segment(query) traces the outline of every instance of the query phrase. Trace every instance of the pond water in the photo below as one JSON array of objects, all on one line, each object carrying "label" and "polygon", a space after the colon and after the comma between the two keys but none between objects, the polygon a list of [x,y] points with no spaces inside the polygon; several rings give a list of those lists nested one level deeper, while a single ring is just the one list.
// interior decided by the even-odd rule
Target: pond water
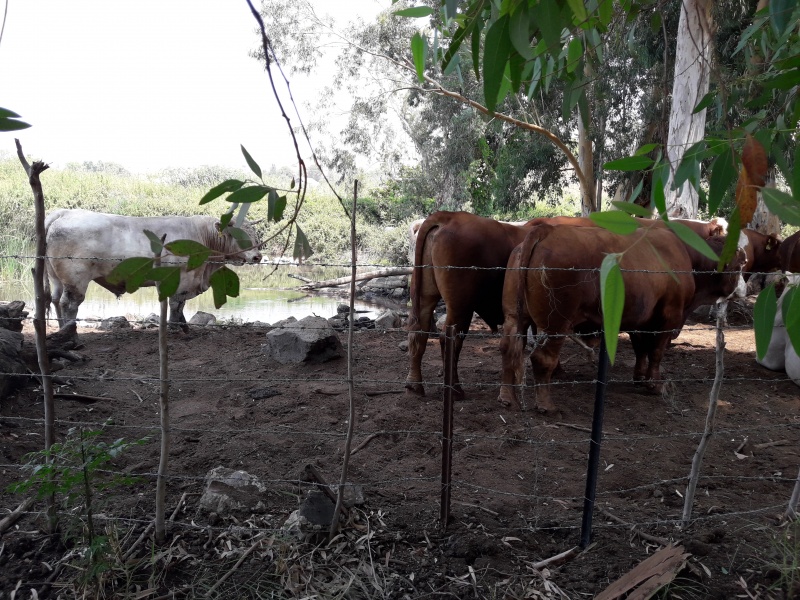
[{"label": "pond water", "polygon": [[[348,303],[348,298],[329,295],[309,294],[301,291],[283,288],[277,285],[300,285],[297,280],[286,277],[268,277],[263,280],[255,280],[245,269],[237,269],[243,286],[254,282],[253,287],[243,287],[238,298],[229,298],[226,304],[218,309],[214,307],[211,290],[188,301],[184,310],[187,321],[199,310],[215,315],[218,321],[264,322],[271,324],[291,316],[299,319],[313,314],[326,318],[333,316],[337,313],[337,304]],[[79,308],[79,319],[93,320],[125,315],[129,320],[139,320],[159,311],[159,304],[155,287],[142,288],[134,294],[124,294],[119,298],[92,282],[87,291],[87,297]],[[3,283],[0,287],[0,301],[22,300],[26,302],[26,309],[32,314],[34,305],[34,295],[32,281]],[[357,300],[354,305],[360,316],[375,318],[384,308],[398,308],[399,304],[386,301],[365,302]],[[309,273],[314,280],[340,275],[327,273]]]}]

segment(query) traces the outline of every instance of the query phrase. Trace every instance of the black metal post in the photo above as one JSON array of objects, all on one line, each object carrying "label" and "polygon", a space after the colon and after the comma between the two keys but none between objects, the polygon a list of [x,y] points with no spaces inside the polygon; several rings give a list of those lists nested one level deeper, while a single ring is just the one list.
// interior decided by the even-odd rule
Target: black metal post
[{"label": "black metal post", "polygon": [[608,354],[604,336],[601,341],[592,428],[586,482],[584,506],[582,521],[580,548],[586,548],[591,540],[592,516],[596,495],[596,489],[601,447],[605,396],[609,363]]}]

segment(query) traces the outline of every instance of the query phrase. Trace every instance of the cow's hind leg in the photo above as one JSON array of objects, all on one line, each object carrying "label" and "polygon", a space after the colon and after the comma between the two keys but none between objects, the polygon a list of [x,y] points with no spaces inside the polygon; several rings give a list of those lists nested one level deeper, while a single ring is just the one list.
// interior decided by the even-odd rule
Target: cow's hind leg
[{"label": "cow's hind leg", "polygon": [[460,355],[463,345],[464,338],[468,332],[472,317],[472,312],[465,314],[458,314],[457,311],[448,309],[444,330],[440,338],[440,346],[443,366],[443,370],[447,368],[446,351],[446,338],[450,327],[455,325],[455,337],[453,349],[454,353],[454,358],[453,389],[457,399],[463,399],[464,393],[458,374],[458,364]]},{"label": "cow's hind leg", "polygon": [[76,286],[65,284],[62,289],[58,303],[61,310],[57,309],[57,313],[59,317],[59,324],[62,329],[71,321],[77,321],[78,308],[85,298],[85,289],[82,291]]},{"label": "cow's hind leg", "polygon": [[433,324],[433,313],[436,305],[440,298],[438,294],[423,295],[420,299],[419,306],[412,306],[407,322],[409,362],[409,372],[404,386],[411,392],[421,396],[425,396],[422,373],[422,361]]},{"label": "cow's hind leg", "polygon": [[536,387],[536,409],[543,413],[555,413],[557,409],[551,398],[550,387],[553,372],[559,364],[560,352],[566,338],[565,334],[561,333],[546,338],[544,342],[536,347],[531,356],[531,361],[534,380]]},{"label": "cow's hind leg", "polygon": [[174,296],[169,298],[169,323],[170,327],[180,326],[181,330],[185,333],[188,333],[188,326],[183,312],[186,302],[186,298],[178,298]]}]

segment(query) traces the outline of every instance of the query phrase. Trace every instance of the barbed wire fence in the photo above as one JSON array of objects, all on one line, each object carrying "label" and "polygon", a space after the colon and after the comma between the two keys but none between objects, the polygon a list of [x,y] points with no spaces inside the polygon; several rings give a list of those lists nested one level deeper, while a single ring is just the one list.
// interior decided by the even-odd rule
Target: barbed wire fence
[{"label": "barbed wire fence", "polygon": [[[556,532],[574,537],[581,524],[574,510],[584,501],[583,475],[589,430],[580,424],[544,421],[531,413],[535,382],[525,381],[522,397],[524,413],[510,413],[494,410],[499,383],[476,374],[461,379],[467,394],[491,401],[480,430],[471,430],[457,421],[453,436],[454,459],[453,498],[455,505],[476,515],[499,516],[498,506],[506,503],[516,507],[516,518],[494,524],[498,536],[513,537],[525,532]],[[617,425],[603,436],[604,469],[626,469],[629,485],[613,489],[604,486],[601,472],[598,500],[602,516],[595,528],[628,528],[661,531],[668,539],[682,519],[674,501],[682,496],[687,470],[682,461],[670,470],[625,459],[649,448],[680,447],[685,453],[703,435],[701,419],[678,418],[684,426],[668,432],[636,433],[635,429],[646,429],[640,416],[628,432]],[[433,522],[441,483],[435,468],[441,451],[442,434],[431,422],[416,428],[392,428],[389,414],[366,430],[360,422],[354,442],[362,458],[353,462],[353,475],[370,498],[403,497],[402,501]],[[762,516],[784,513],[795,479],[781,467],[768,474],[748,475],[717,467],[700,475],[700,486],[716,492],[714,501],[699,498],[694,522],[748,521]],[[56,418],[61,435],[67,427],[105,429],[109,435],[135,438],[155,435],[159,429],[157,411],[159,377],[156,372],[127,375],[116,373],[81,374],[70,369],[69,380],[109,385],[109,396],[119,399],[112,407],[93,407],[94,413],[108,413],[109,419]],[[302,418],[290,425],[237,427],[223,419],[208,425],[174,422],[172,431],[196,444],[244,444],[258,456],[259,448],[285,447],[301,441],[310,462],[321,456],[341,458],[345,435],[343,418],[338,418],[334,427],[318,428],[304,426]],[[401,391],[405,382],[399,364],[387,365],[386,376],[378,376],[373,366],[358,368],[368,357],[371,344],[400,345],[409,335],[403,327],[362,330],[354,341],[356,386],[360,415],[381,412],[380,395],[369,396],[369,392]],[[232,391],[270,383],[290,390],[294,384],[344,385],[345,377],[334,372],[321,376],[240,375],[184,373],[172,366],[171,382],[175,390],[197,386],[215,386]],[[745,440],[761,435],[764,449],[784,442],[797,446],[800,417],[783,421],[738,427],[717,426],[717,439]],[[407,455],[419,455],[422,471],[401,473],[396,465],[370,465],[370,454],[360,450],[380,439]],[[757,507],[724,491],[732,483],[764,489],[775,496],[775,504]],[[486,362],[500,366],[497,336],[481,330],[470,331],[464,348],[487,344]],[[784,374],[766,372],[764,377],[725,376],[724,387],[748,384],[793,385]],[[551,383],[557,388],[568,388],[570,395],[591,397],[596,381],[582,369],[580,377]],[[513,463],[512,476],[500,486],[482,484],[481,465]],[[4,413],[2,422],[28,437],[36,437],[43,420]],[[190,471],[167,474],[171,489],[202,488],[207,475]],[[302,478],[266,477],[263,482],[294,496],[306,485]],[[154,483],[156,472],[145,464],[119,470],[104,469],[110,475],[136,476]],[[709,387],[714,375],[704,373],[696,377],[670,378],[674,385]],[[105,514],[124,526],[143,526],[149,519]],[[171,527],[223,531],[227,526],[202,526],[173,519]],[[616,367],[609,385],[633,386],[635,382]],[[436,370],[441,361],[434,350],[424,365],[429,373]],[[24,477],[22,464],[4,463],[0,468]],[[740,335],[749,333],[749,325],[728,325],[725,331]],[[441,390],[443,383],[437,376],[423,382],[431,390]],[[686,332],[711,331],[710,325],[685,325]],[[242,324],[236,331],[264,334],[264,329]],[[576,471],[564,473],[563,457],[572,457]],[[255,528],[268,534],[281,531],[281,524],[276,521],[272,526]],[[279,502],[274,512],[293,510],[291,503]],[[152,422],[142,422],[143,407],[151,408]],[[120,386],[133,386],[127,394],[120,393]],[[631,501],[638,507],[635,515],[630,512]],[[681,416],[685,409],[668,407]],[[476,425],[474,414],[468,425]],[[290,264],[279,268],[297,269]],[[717,453],[710,460],[720,461]]]}]

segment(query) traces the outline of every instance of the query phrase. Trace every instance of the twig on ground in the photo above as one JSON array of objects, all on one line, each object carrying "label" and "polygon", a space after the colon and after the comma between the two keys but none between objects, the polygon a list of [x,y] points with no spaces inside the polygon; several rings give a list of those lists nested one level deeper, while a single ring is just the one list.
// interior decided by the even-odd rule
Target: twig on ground
[{"label": "twig on ground", "polygon": [[57,392],[53,394],[54,398],[58,398],[72,400],[76,400],[80,402],[92,402],[113,400],[113,398],[105,397],[93,396],[82,394],[65,393]]},{"label": "twig on ground", "polygon": [[758,444],[754,445],[753,448],[758,450],[765,449],[771,447],[790,445],[790,441],[783,439],[785,440],[780,440]]},{"label": "twig on ground", "polygon": [[259,534],[258,538],[242,555],[232,568],[215,583],[207,592],[205,596],[207,598],[211,597],[214,591],[236,571],[244,561],[264,540],[264,534]]},{"label": "twig on ground", "polygon": [[184,492],[181,497],[169,519],[170,522],[174,522],[175,519],[180,509],[185,501],[187,496],[187,492]]},{"label": "twig on ground", "polygon": [[147,526],[139,537],[129,548],[125,553],[122,558],[123,562],[128,560],[130,558],[137,547],[147,536],[154,526],[154,521],[151,521]]},{"label": "twig on ground", "polygon": [[591,429],[586,427],[567,423],[561,422],[557,422],[556,425],[573,429],[584,432],[591,433]]},{"label": "twig on ground", "polygon": [[535,563],[528,563],[534,570],[540,570],[543,568],[562,564],[575,556],[580,552],[580,546],[576,546],[562,553]]},{"label": "twig on ground", "polygon": [[597,507],[600,512],[608,518],[617,523],[631,528],[631,531],[643,539],[655,543],[666,546],[671,542],[668,539],[655,536],[639,531],[634,525],[626,522],[622,519],[612,513],[601,507]]},{"label": "twig on ground", "polygon": [[18,507],[0,521],[0,535],[12,527],[18,520],[24,516],[29,508],[34,504],[34,497],[29,497],[22,502]]},{"label": "twig on ground", "polygon": [[495,516],[499,516],[499,513],[482,506],[474,504],[458,501],[454,501],[454,503],[464,506],[478,509],[483,511],[491,515]]},{"label": "twig on ground", "polygon": [[380,431],[369,435],[369,436],[355,447],[351,452],[351,456],[355,454],[362,449],[367,446],[369,442],[370,442],[375,438],[382,434],[387,433],[384,431]]}]

